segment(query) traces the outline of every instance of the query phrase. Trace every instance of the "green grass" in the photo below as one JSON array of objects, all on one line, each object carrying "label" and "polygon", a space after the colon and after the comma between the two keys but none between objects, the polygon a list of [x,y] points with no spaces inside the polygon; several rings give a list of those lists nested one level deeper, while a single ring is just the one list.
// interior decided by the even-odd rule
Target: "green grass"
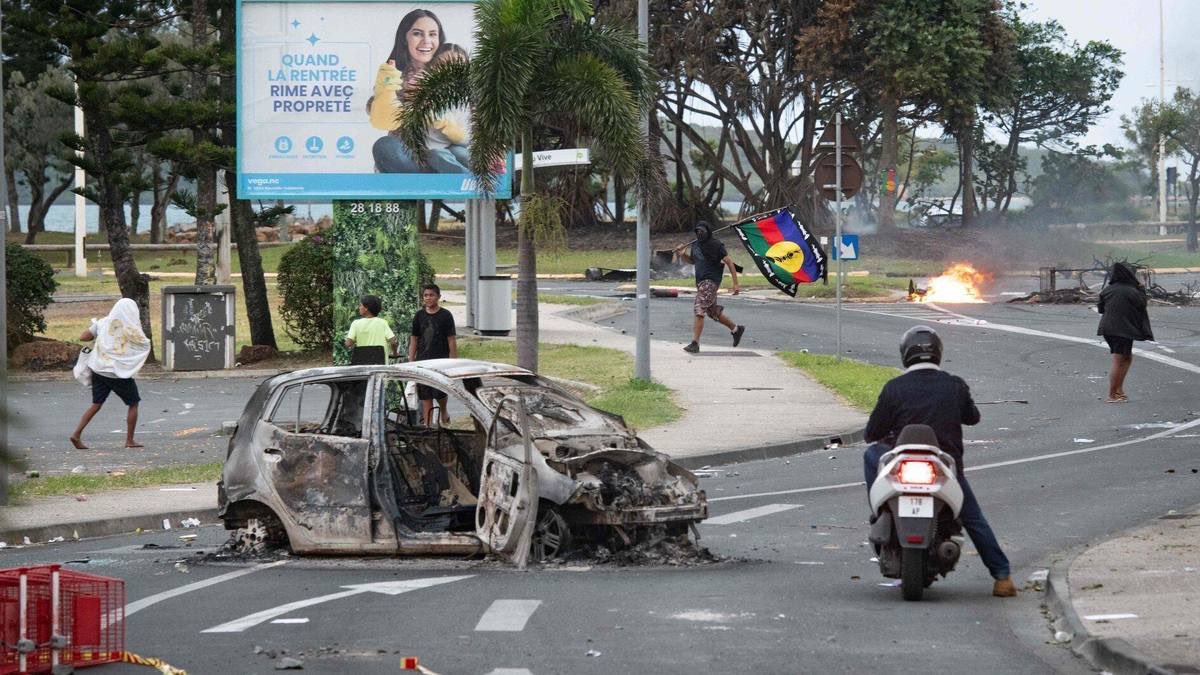
[{"label": "green grass", "polygon": [[[643,429],[673,421],[679,418],[682,412],[672,399],[671,391],[661,384],[633,379],[633,358],[621,350],[598,347],[570,345],[540,344],[539,349],[539,372],[547,376],[583,382],[599,387],[600,391],[588,398],[588,402],[596,407],[611,413],[621,415],[634,429]],[[484,341],[461,339],[459,343],[459,357],[509,363],[515,363],[515,342],[491,340]]]},{"label": "green grass", "polygon": [[538,302],[552,304],[584,306],[588,306],[607,303],[612,301],[601,298],[586,296],[563,294],[538,294]]},{"label": "green grass", "polygon": [[791,366],[801,369],[809,376],[827,388],[832,390],[852,405],[864,411],[869,411],[874,407],[880,391],[885,383],[901,373],[899,369],[875,365],[860,361],[843,358],[839,363],[834,356],[829,355],[784,351],[777,353],[779,357]]},{"label": "green grass", "polygon": [[17,499],[94,493],[103,491],[169,484],[198,483],[213,482],[220,478],[222,462],[202,464],[178,465],[145,469],[132,469],[119,476],[108,474],[72,474],[24,479],[13,486],[11,494]]}]

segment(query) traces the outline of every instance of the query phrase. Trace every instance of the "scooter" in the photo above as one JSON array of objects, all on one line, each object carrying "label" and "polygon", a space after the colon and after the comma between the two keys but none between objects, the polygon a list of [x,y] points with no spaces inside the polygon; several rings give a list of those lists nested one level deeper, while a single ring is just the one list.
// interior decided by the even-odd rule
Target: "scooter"
[{"label": "scooter", "polygon": [[920,601],[924,590],[940,575],[944,577],[953,570],[961,554],[961,524],[958,520],[964,495],[956,476],[954,458],[938,447],[937,438],[932,428],[926,425],[908,425],[903,428],[893,449],[881,456],[879,472],[869,491],[869,500],[872,510],[870,541],[874,546],[883,577],[900,579],[903,598],[907,601]]}]

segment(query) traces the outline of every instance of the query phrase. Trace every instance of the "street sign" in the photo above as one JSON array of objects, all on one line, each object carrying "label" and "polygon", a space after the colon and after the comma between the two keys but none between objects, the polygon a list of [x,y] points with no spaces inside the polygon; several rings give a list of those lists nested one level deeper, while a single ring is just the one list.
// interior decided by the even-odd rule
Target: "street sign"
[{"label": "street sign", "polygon": [[[816,160],[814,171],[814,182],[825,198],[835,202],[837,198],[836,181],[836,160],[833,152],[820,155]],[[864,176],[864,172],[853,156],[845,153],[842,156],[842,197],[847,198],[853,196],[861,189]]]},{"label": "street sign", "polygon": [[[832,154],[836,147],[836,125],[831,124],[824,129],[816,144],[816,152],[828,152]],[[842,152],[854,152],[861,149],[861,145],[854,137],[843,122],[841,136]]]},{"label": "street sign", "polygon": [[834,239],[837,245],[831,247],[830,251],[832,259],[837,260],[857,260],[859,257],[859,235],[842,234],[840,238],[835,236]]},{"label": "street sign", "polygon": [[[586,148],[571,148],[569,149],[534,151],[533,156],[533,165],[535,169],[561,166],[590,165],[590,150]],[[519,164],[516,170],[520,170]]]}]

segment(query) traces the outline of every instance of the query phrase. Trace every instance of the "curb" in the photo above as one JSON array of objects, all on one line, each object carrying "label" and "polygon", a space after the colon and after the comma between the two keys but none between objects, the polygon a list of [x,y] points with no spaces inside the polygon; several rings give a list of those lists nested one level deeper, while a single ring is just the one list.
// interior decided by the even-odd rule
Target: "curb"
[{"label": "curb", "polygon": [[171,519],[173,527],[179,527],[178,522],[186,518],[198,518],[204,524],[211,524],[217,521],[217,508],[132,515],[109,519],[92,520],[35,527],[26,529],[7,529],[0,531],[0,540],[7,541],[11,549],[15,542],[21,542],[23,537],[27,537],[34,543],[43,543],[60,536],[67,541],[133,533],[140,528],[146,531],[162,531],[162,519]]},{"label": "curb", "polygon": [[702,455],[672,458],[675,464],[690,470],[713,466],[724,465],[749,461],[772,459],[822,450],[833,441],[839,440],[839,449],[851,445],[859,443],[863,440],[863,427],[857,427],[845,432],[831,436],[816,436],[782,443],[748,447]]},{"label": "curb", "polygon": [[[1115,675],[1173,675],[1174,671],[1160,667],[1122,638],[1102,638],[1091,635],[1076,612],[1071,601],[1068,579],[1070,565],[1078,557],[1078,553],[1068,560],[1055,563],[1049,572],[1044,596],[1047,604],[1059,618],[1055,621],[1056,627],[1071,633],[1071,650],[1097,668]],[[1058,627],[1059,622],[1066,625]]]}]

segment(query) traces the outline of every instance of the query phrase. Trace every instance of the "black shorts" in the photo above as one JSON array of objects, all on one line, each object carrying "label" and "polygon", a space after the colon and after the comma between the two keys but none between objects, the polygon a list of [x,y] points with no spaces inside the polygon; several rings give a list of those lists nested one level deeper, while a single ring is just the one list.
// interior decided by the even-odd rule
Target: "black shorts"
[{"label": "black shorts", "polygon": [[417,394],[418,400],[424,401],[437,400],[444,400],[448,397],[446,393],[438,389],[424,385],[418,384],[417,387]]},{"label": "black shorts", "polygon": [[1110,353],[1117,355],[1121,355],[1128,356],[1132,355],[1133,343],[1133,339],[1117,336],[1105,335],[1104,338],[1110,348]]},{"label": "black shorts", "polygon": [[140,397],[135,380],[131,378],[127,379],[107,377],[93,372],[91,378],[92,396],[93,404],[104,404],[110,393],[116,393],[121,400],[128,406],[133,406],[139,403]]}]

